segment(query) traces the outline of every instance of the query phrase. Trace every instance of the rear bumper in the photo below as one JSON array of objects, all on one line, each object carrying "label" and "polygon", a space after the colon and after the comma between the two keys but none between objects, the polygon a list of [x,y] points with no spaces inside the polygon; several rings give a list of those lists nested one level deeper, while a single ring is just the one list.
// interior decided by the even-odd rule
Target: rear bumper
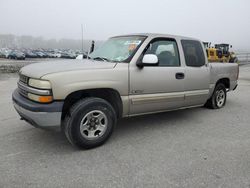
[{"label": "rear bumper", "polygon": [[63,103],[62,101],[59,101],[48,104],[40,104],[29,100],[19,94],[18,89],[17,89],[13,92],[12,97],[14,107],[22,119],[26,120],[28,123],[36,127],[43,128],[59,128],[61,124],[61,118]]}]

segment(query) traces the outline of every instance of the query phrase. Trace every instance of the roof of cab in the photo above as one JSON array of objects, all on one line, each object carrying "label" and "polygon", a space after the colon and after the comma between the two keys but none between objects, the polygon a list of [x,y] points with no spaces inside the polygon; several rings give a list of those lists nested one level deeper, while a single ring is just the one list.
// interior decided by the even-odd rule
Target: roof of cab
[{"label": "roof of cab", "polygon": [[176,35],[165,34],[155,33],[134,33],[130,34],[124,35],[115,36],[115,37],[130,36],[146,36],[152,38],[162,37],[169,38],[181,39],[194,40],[198,40],[199,42],[199,39],[197,39],[189,37],[182,36]]}]

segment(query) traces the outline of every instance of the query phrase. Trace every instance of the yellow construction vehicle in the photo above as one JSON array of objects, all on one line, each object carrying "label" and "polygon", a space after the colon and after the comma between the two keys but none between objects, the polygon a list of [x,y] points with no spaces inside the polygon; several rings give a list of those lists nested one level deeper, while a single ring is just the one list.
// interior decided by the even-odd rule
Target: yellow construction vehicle
[{"label": "yellow construction vehicle", "polygon": [[213,47],[211,47],[211,42],[203,42],[204,46],[205,47],[209,63],[210,62],[231,62],[229,63],[237,62],[238,60],[234,52],[229,52],[229,48],[233,47],[232,46],[228,44],[215,44],[215,46]]},{"label": "yellow construction vehicle", "polygon": [[221,62],[221,54],[220,50],[216,49],[216,48],[211,46],[211,42],[203,42],[204,46],[205,47],[209,63],[210,62]]},{"label": "yellow construction vehicle", "polygon": [[233,63],[238,61],[238,60],[234,52],[230,52],[229,49],[232,48],[232,45],[221,43],[223,44],[215,44],[215,48],[219,50],[221,53],[221,62],[228,62]]}]

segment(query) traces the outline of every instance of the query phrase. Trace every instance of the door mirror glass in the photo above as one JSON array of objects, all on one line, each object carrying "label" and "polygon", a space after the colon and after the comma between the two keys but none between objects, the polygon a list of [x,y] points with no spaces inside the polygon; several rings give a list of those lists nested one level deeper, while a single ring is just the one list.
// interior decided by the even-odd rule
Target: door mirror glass
[{"label": "door mirror glass", "polygon": [[142,60],[142,64],[145,66],[150,65],[152,66],[153,65],[157,65],[158,63],[158,57],[156,55],[152,54],[148,54],[144,55],[144,56]]}]

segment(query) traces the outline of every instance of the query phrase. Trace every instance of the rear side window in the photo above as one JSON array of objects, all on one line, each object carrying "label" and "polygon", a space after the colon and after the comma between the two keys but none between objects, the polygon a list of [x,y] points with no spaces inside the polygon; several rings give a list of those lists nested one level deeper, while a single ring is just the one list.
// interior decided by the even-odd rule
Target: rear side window
[{"label": "rear side window", "polygon": [[200,42],[199,41],[191,40],[183,40],[181,41],[184,53],[186,64],[187,66],[198,67],[205,65],[205,58],[204,54],[203,49]]}]

